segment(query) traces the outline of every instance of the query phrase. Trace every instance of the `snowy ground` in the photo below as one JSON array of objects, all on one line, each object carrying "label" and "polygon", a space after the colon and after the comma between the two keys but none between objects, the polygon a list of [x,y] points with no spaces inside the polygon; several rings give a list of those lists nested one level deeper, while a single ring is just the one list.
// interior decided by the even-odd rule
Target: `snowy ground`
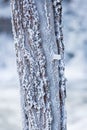
[{"label": "snowy ground", "polygon": [[[82,1],[80,0],[70,0],[73,2],[67,3],[67,2],[63,4],[63,15],[64,35],[64,41],[66,48],[66,52],[65,56],[66,62],[66,76],[68,80],[67,87],[67,110],[68,120],[67,118],[68,126],[68,130],[87,130],[87,125],[86,127],[87,121],[87,111],[86,113],[87,107],[87,57],[87,18],[86,14],[87,8],[87,0]],[[15,53],[13,41],[11,36],[4,33],[0,33],[0,130],[21,130],[21,114],[20,103],[20,99],[19,95],[20,91],[18,87],[18,78],[16,70]],[[0,18],[2,17],[6,18],[10,18],[10,10],[9,6],[4,5],[2,6],[0,2]]]},{"label": "snowy ground", "polygon": [[21,118],[20,105],[19,101],[20,103],[19,98],[20,100],[19,94],[20,96],[19,91],[16,86],[16,89],[14,85],[14,88],[12,88],[13,86],[8,87],[10,88],[0,89],[0,129],[3,130],[21,130],[21,121],[22,123]]},{"label": "snowy ground", "polygon": [[64,40],[66,47],[66,77],[68,78],[67,91],[67,108],[68,120],[67,118],[68,124],[68,130],[87,130],[87,124],[86,126],[87,120],[87,81],[87,24],[87,14],[85,13],[87,10],[87,0],[82,1],[80,0],[72,0],[72,2],[68,4],[69,3],[64,4],[64,16],[63,14],[64,20]]},{"label": "snowy ground", "polygon": [[21,126],[22,126],[21,124],[22,120],[21,122],[21,116],[20,99],[20,88],[17,86],[19,86],[18,81],[18,77],[17,73],[16,66],[15,54],[13,41],[11,37],[9,37],[9,35],[4,34],[0,34],[0,130],[17,130],[22,129]]}]

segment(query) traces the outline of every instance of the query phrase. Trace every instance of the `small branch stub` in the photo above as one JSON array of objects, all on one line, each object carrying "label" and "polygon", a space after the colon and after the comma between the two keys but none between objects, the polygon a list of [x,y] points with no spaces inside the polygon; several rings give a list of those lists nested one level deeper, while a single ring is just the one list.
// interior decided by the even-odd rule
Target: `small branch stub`
[{"label": "small branch stub", "polygon": [[52,58],[53,62],[55,60],[59,60],[57,61],[61,60],[61,55],[55,54],[53,54]]}]

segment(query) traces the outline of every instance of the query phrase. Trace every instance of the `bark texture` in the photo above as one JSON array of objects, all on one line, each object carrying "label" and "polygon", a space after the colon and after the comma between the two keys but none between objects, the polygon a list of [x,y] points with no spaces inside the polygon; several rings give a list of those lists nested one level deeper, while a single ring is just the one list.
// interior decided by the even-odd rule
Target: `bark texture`
[{"label": "bark texture", "polygon": [[14,39],[16,51],[17,63],[18,70],[20,82],[21,92],[21,97],[23,116],[23,130],[66,130],[66,124],[65,119],[66,121],[65,112],[65,100],[66,92],[65,87],[64,66],[64,47],[63,43],[62,24],[62,9],[61,0],[11,0],[12,18],[12,23]]}]

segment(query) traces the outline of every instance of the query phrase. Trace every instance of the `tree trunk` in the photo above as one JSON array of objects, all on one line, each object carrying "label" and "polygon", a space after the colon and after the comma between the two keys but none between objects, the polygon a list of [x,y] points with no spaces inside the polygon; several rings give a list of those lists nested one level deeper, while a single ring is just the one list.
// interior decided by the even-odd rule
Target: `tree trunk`
[{"label": "tree trunk", "polygon": [[14,39],[16,51],[17,63],[18,70],[20,82],[21,91],[21,95],[23,115],[23,130],[66,130],[66,125],[65,104],[66,91],[65,87],[64,66],[64,47],[63,43],[62,24],[62,9],[61,0],[11,0],[12,18],[12,23]]}]

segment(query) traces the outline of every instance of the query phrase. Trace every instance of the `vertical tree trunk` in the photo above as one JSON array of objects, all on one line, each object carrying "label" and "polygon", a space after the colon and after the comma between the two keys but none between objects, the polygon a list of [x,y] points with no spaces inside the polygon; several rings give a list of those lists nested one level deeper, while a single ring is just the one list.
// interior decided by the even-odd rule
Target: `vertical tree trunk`
[{"label": "vertical tree trunk", "polygon": [[15,46],[16,50],[17,64],[20,82],[21,92],[22,107],[23,113],[23,124],[24,122],[23,130],[66,130],[65,113],[65,102],[66,92],[65,87],[64,66],[64,47],[63,43],[62,24],[62,9],[61,0],[11,0],[12,18],[12,22],[14,38]]}]

